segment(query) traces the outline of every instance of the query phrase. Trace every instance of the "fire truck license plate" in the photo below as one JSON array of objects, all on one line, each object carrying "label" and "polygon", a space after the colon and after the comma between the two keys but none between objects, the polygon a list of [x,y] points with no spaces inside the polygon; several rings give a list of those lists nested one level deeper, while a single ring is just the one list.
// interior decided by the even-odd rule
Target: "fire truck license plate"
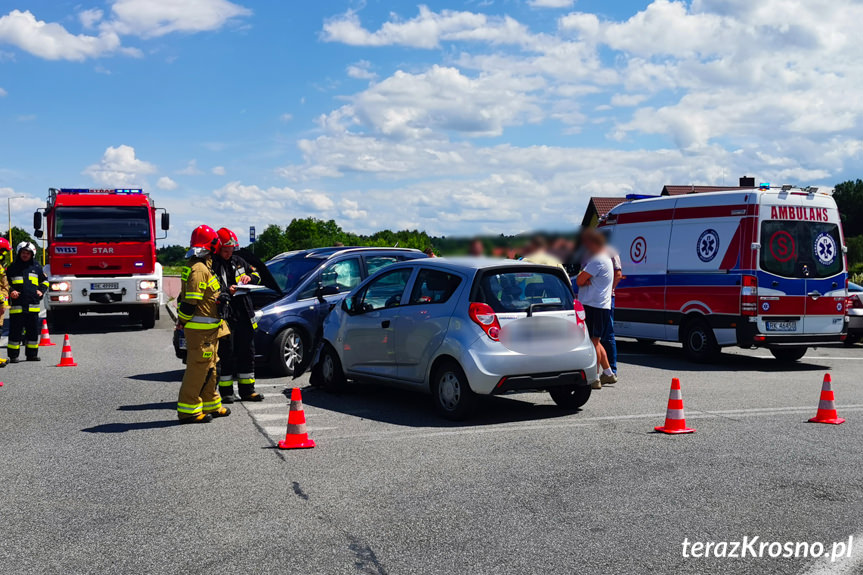
[{"label": "fire truck license plate", "polygon": [[115,282],[100,282],[98,283],[91,283],[91,290],[115,290],[119,288],[119,284]]},{"label": "fire truck license plate", "polygon": [[766,321],[766,327],[767,331],[788,332],[792,332],[796,331],[796,321]]}]

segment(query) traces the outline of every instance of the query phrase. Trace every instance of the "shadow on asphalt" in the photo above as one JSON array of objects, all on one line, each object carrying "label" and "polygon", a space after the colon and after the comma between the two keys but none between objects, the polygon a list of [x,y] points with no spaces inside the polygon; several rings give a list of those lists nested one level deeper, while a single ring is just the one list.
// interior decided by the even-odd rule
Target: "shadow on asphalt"
[{"label": "shadow on asphalt", "polygon": [[[467,421],[454,422],[444,419],[436,413],[431,398],[428,394],[373,384],[359,383],[350,383],[344,393],[333,393],[312,387],[303,388],[303,402],[308,405],[365,419],[410,427],[466,427],[557,418],[571,415],[581,410],[564,410],[552,405],[539,405],[509,397],[495,396],[480,396],[474,412]],[[289,398],[290,388],[283,391]]]},{"label": "shadow on asphalt", "polygon": [[[663,345],[652,345],[618,340],[617,344],[620,363],[630,364],[646,367],[673,370],[694,370],[710,372],[733,371],[742,370],[760,372],[777,372],[816,371],[826,369],[825,365],[808,361],[805,356],[797,362],[781,362],[773,358],[763,358],[741,355],[722,353],[714,364],[702,364],[691,362],[685,358],[679,346]],[[763,351],[769,354],[769,349]]]},{"label": "shadow on asphalt", "polygon": [[169,402],[150,403],[122,406],[118,407],[118,411],[135,411],[158,410],[175,410],[177,405],[176,401],[171,401]]},{"label": "shadow on asphalt", "polygon": [[[118,332],[147,331],[141,327],[140,321],[136,322],[127,314],[121,313],[99,314],[89,313],[83,315],[78,319],[65,326],[66,330],[59,330],[53,325],[49,325],[52,338],[56,335],[61,337],[66,333],[71,335],[80,334],[100,334]],[[161,317],[156,323],[156,328],[171,328],[171,322],[166,311],[162,310]]]},{"label": "shadow on asphalt", "polygon": [[99,425],[81,430],[82,432],[93,433],[123,433],[129,431],[164,428],[177,426],[181,423],[176,419],[170,420],[139,422],[125,423],[111,423]]},{"label": "shadow on asphalt", "polygon": [[164,382],[181,382],[185,371],[184,369],[178,369],[176,370],[161,372],[155,372],[128,376],[127,379],[143,381]]}]

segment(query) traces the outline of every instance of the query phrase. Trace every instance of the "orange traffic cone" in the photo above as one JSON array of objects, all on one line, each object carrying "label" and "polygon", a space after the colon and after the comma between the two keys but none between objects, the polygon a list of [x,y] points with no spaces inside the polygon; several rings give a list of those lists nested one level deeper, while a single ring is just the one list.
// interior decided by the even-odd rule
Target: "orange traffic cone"
[{"label": "orange traffic cone", "polygon": [[654,428],[656,431],[668,434],[682,434],[695,432],[695,429],[687,428],[685,420],[683,403],[680,383],[678,378],[673,378],[667,408],[667,412],[664,426],[659,426]]},{"label": "orange traffic cone", "polygon": [[61,360],[57,367],[70,367],[77,366],[77,363],[74,361],[70,344],[69,335],[66,333],[62,350]]},{"label": "orange traffic cone", "polygon": [[48,346],[55,346],[56,344],[51,341],[46,318],[43,320],[40,340],[38,345],[41,347]]},{"label": "orange traffic cone", "polygon": [[838,425],[846,421],[845,419],[839,418],[835,407],[834,398],[834,393],[831,386],[831,377],[829,373],[824,376],[819,404],[816,416],[810,419],[809,422],[832,424]]},{"label": "orange traffic cone", "polygon": [[315,447],[315,442],[309,438],[306,430],[304,410],[302,403],[300,388],[292,388],[291,397],[290,409],[285,440],[279,442],[279,448],[284,449],[311,448]]}]

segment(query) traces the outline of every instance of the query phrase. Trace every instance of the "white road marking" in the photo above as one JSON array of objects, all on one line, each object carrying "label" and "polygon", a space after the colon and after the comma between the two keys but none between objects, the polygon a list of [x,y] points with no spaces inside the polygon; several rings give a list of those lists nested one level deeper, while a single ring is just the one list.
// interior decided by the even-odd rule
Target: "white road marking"
[{"label": "white road marking", "polygon": [[[863,571],[863,533],[853,536],[853,541],[851,557],[837,557],[835,561],[831,561],[832,544],[825,544],[826,551],[827,555],[817,560],[801,573],[801,575],[853,575]],[[844,543],[847,544],[847,538]]]},{"label": "white road marking", "polygon": [[[288,415],[288,410],[286,405],[285,413],[270,413],[253,415],[252,417],[258,422],[267,421],[282,420],[287,421]],[[310,413],[306,412],[305,415],[306,418],[315,417],[328,414],[324,413]]]},{"label": "white road marking", "polygon": [[[286,431],[286,426],[275,428],[277,427],[265,427],[264,429],[268,435],[275,437],[280,437],[285,435]],[[311,427],[307,426],[307,433],[312,434],[322,431],[338,429],[338,427]]]},{"label": "white road marking", "polygon": [[[590,417],[574,421],[550,423],[534,423],[516,422],[478,427],[456,428],[435,431],[425,430],[412,431],[404,429],[373,431],[366,433],[357,433],[326,438],[330,440],[355,439],[373,440],[426,438],[430,437],[509,432],[520,432],[536,430],[564,429],[578,427],[587,427],[601,422],[643,419],[656,419],[660,424],[665,416],[665,412],[653,413]],[[723,416],[734,415],[742,417],[780,415],[806,414],[810,413],[814,415],[818,406],[790,407],[723,410],[708,412],[690,408],[686,410],[688,420],[711,419]],[[863,410],[863,404],[845,405],[839,404],[838,412]]]}]

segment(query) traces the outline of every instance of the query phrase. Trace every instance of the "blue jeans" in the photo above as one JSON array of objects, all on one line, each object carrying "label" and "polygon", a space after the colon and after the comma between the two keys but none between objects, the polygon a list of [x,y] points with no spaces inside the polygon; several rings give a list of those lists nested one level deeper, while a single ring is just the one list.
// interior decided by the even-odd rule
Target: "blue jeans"
[{"label": "blue jeans", "polygon": [[614,318],[615,297],[612,297],[611,304],[611,327],[605,332],[605,337],[600,340],[608,356],[610,367],[615,374],[617,373],[617,350],[613,324]]}]

